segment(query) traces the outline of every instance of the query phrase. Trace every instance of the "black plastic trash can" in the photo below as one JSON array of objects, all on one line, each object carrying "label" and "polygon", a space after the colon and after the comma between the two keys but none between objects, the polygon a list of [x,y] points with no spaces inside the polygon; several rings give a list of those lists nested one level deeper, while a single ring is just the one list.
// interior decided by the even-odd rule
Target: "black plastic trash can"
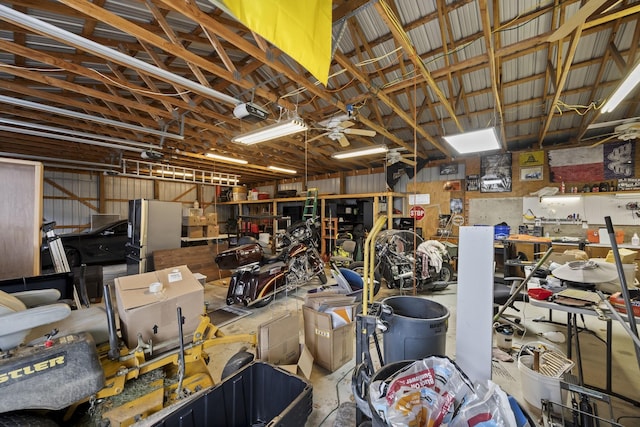
[{"label": "black plastic trash can", "polygon": [[448,327],[449,310],[440,303],[425,298],[409,296],[393,296],[385,299],[381,302],[391,308],[392,314],[382,314],[382,319],[389,325],[383,336],[383,351],[384,363],[388,364],[399,361],[412,360],[419,360],[432,355],[445,356],[446,350],[446,335]]}]

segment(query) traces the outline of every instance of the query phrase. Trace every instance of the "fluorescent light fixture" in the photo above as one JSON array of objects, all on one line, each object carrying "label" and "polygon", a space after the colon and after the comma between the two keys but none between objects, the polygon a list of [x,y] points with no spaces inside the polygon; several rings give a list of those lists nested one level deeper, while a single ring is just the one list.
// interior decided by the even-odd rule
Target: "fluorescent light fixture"
[{"label": "fluorescent light fixture", "polygon": [[211,158],[218,160],[235,163],[240,164],[248,164],[248,161],[241,159],[240,159],[229,157],[224,156],[212,153],[206,153],[205,156]]},{"label": "fluorescent light fixture", "polygon": [[233,138],[231,142],[235,142],[249,145],[271,140],[282,137],[294,134],[308,129],[303,120],[299,118],[293,118],[295,119],[284,120],[274,124],[266,126],[244,134],[239,135]]},{"label": "fluorescent light fixture", "polygon": [[68,117],[91,121],[116,127],[131,130],[135,132],[141,132],[145,133],[173,139],[183,140],[184,136],[158,130],[104,118],[64,109],[6,96],[0,94],[0,103],[4,102],[8,104],[24,107]]},{"label": "fluorescent light fixture", "polygon": [[623,199],[636,199],[640,200],[640,193],[635,192],[630,192],[628,193],[616,193],[614,197],[616,198]]},{"label": "fluorescent light fixture", "polygon": [[640,81],[640,60],[630,73],[618,87],[611,97],[610,97],[602,108],[601,112],[604,113],[612,112],[618,105],[635,87]]},{"label": "fluorescent light fixture", "polygon": [[293,174],[297,173],[297,171],[290,169],[283,168],[275,166],[268,166],[268,169],[275,171]]},{"label": "fluorescent light fixture", "polygon": [[70,45],[103,58],[107,58],[124,66],[139,69],[161,80],[170,82],[205,96],[236,105],[242,103],[237,99],[212,89],[128,55],[95,42],[13,9],[0,4],[0,17],[22,28],[26,28],[36,33],[45,35],[57,40],[62,40]]},{"label": "fluorescent light fixture", "polygon": [[388,149],[386,145],[375,145],[362,148],[334,153],[331,157],[335,159],[345,159],[350,158],[370,155],[382,153],[387,153]]},{"label": "fluorescent light fixture", "polygon": [[494,127],[480,130],[462,133],[443,137],[451,147],[455,149],[460,154],[464,154],[487,151],[499,149],[501,148],[500,141],[499,143]]},{"label": "fluorescent light fixture", "polygon": [[576,194],[577,195],[555,195],[543,196],[542,195],[541,200],[548,200],[551,202],[556,203],[558,202],[563,203],[572,202],[577,202],[580,200],[581,196]]}]

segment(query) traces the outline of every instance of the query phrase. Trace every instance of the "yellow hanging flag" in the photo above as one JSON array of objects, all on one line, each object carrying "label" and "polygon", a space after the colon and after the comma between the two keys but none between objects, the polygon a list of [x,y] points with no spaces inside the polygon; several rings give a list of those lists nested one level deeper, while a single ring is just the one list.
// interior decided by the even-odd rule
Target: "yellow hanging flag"
[{"label": "yellow hanging flag", "polygon": [[224,0],[224,3],[237,19],[251,30],[270,42],[294,59],[305,68],[326,87],[328,80],[329,69],[331,60],[332,5],[331,0]]}]

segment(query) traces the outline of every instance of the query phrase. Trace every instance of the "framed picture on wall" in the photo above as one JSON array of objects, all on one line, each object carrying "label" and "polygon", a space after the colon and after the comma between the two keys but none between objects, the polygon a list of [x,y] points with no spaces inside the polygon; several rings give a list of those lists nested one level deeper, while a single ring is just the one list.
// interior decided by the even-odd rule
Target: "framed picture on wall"
[{"label": "framed picture on wall", "polygon": [[520,181],[539,181],[543,179],[543,166],[537,166],[535,167],[524,167],[520,169]]},{"label": "framed picture on wall", "polygon": [[480,192],[512,192],[512,158],[511,153],[489,155],[481,157],[481,165]]},{"label": "framed picture on wall", "polygon": [[458,173],[458,164],[442,164],[444,165],[440,165],[439,170],[440,175],[454,175]]},{"label": "framed picture on wall", "polygon": [[446,181],[443,185],[443,191],[460,191],[462,186],[461,185],[461,181],[459,180],[453,180],[451,181]]},{"label": "framed picture on wall", "polygon": [[451,214],[459,214],[463,212],[463,199],[459,198],[454,198],[450,199],[450,210]]},{"label": "framed picture on wall", "polygon": [[468,175],[466,178],[466,191],[479,191],[480,187],[480,175],[476,174],[472,174],[474,175]]}]

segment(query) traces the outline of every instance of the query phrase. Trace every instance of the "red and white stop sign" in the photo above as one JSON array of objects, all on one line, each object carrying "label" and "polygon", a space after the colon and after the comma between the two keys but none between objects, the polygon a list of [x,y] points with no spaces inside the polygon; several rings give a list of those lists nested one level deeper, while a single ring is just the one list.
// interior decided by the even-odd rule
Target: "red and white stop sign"
[{"label": "red and white stop sign", "polygon": [[410,217],[415,219],[416,220],[420,220],[424,218],[425,214],[425,209],[420,206],[412,206],[410,210]]}]

